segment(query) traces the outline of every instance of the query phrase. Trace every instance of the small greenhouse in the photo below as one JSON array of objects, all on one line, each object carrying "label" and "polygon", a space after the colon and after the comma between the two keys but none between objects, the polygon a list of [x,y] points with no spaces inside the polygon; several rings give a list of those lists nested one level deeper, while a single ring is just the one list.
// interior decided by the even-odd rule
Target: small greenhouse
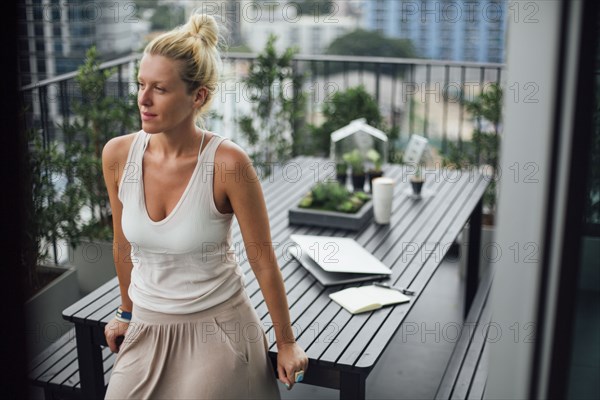
[{"label": "small greenhouse", "polygon": [[384,132],[367,124],[365,118],[361,118],[352,121],[347,125],[331,133],[331,137],[330,158],[337,163],[343,160],[343,155],[357,149],[361,154],[364,160],[368,159],[367,153],[371,150],[376,150],[381,157],[382,163],[387,163],[388,157],[388,137]]}]

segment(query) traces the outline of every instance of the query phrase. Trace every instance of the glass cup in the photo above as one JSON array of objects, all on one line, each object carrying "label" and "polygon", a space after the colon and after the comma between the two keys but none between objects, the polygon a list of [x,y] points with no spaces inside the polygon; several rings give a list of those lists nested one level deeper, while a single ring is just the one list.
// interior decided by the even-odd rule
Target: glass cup
[{"label": "glass cup", "polygon": [[394,185],[395,183],[393,179],[385,177],[381,177],[373,179],[372,197],[374,212],[374,218],[376,223],[381,224],[388,224],[390,223],[392,207],[392,200]]}]

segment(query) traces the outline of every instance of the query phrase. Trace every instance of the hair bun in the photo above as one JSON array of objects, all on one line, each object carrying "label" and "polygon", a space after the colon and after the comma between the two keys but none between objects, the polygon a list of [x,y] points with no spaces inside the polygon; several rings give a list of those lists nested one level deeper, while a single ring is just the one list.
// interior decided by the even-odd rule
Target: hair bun
[{"label": "hair bun", "polygon": [[214,17],[206,14],[192,14],[186,26],[187,31],[193,36],[204,41],[209,46],[216,47],[218,43],[219,28]]}]

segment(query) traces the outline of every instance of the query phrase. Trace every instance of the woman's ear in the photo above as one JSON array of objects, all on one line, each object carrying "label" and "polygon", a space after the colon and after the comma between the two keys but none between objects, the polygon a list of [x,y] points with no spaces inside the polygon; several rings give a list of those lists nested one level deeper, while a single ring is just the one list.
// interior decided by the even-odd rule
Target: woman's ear
[{"label": "woman's ear", "polygon": [[202,107],[205,103],[208,95],[208,89],[203,86],[196,90],[196,96],[194,100],[194,102],[198,107],[198,108]]}]

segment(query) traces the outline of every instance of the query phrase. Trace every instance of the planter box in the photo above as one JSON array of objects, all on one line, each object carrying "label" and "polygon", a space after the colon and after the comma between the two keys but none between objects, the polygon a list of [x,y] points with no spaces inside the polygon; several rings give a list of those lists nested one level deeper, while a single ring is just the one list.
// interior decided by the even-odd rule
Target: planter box
[{"label": "planter box", "polygon": [[96,241],[92,242],[83,240],[80,245],[75,248],[69,245],[69,263],[77,268],[77,275],[79,284],[79,288],[82,294],[88,294],[117,275],[116,272],[113,255],[113,246],[112,242],[104,241]]},{"label": "planter box", "polygon": [[288,214],[289,224],[307,225],[353,230],[359,230],[372,220],[373,214],[373,209],[372,200],[367,201],[358,212],[353,214],[331,211],[317,210],[306,208],[295,207],[289,210]]},{"label": "planter box", "polygon": [[44,266],[43,269],[55,270],[63,273],[55,279],[27,301],[24,306],[27,318],[27,341],[29,354],[33,355],[38,354],[63,335],[74,325],[62,318],[62,311],[80,299],[80,295],[77,278],[77,272],[75,268],[71,266]]}]

